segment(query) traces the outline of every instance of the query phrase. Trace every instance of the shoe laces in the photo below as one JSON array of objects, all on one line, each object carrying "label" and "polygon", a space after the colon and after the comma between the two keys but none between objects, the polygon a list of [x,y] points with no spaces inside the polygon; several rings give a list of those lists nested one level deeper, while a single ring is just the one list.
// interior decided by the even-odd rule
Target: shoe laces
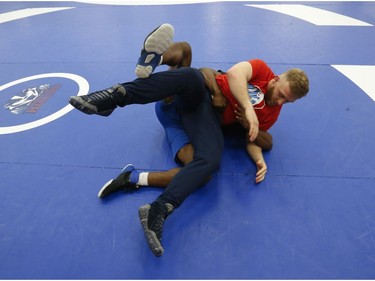
[{"label": "shoe laces", "polygon": [[152,228],[159,240],[160,242],[162,238],[162,233],[164,222],[164,217],[162,215],[158,215],[155,220],[153,225]]},{"label": "shoe laces", "polygon": [[102,112],[115,109],[117,106],[114,94],[114,90],[111,88],[100,91],[94,92],[88,95],[89,101],[91,103],[97,106],[97,110],[98,112]]},{"label": "shoe laces", "polygon": [[150,222],[149,228],[153,231],[154,231],[160,242],[162,238],[162,232],[165,219],[172,211],[173,207],[169,204],[165,204],[165,205],[158,203],[160,204],[155,204],[151,207],[155,209],[151,212],[150,216],[153,216],[150,219],[151,224]]},{"label": "shoe laces", "polygon": [[111,98],[111,95],[112,91],[104,90],[100,91],[98,91],[91,94],[90,97],[93,101],[102,101],[108,98]]}]

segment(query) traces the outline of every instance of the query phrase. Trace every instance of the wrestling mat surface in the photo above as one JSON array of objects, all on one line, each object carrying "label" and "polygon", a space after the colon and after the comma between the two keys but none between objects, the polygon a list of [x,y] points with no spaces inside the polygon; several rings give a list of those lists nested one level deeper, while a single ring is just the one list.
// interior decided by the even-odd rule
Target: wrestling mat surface
[{"label": "wrestling mat surface", "polygon": [[[235,2],[191,1],[187,3],[131,1],[104,2],[10,2],[0,2],[0,278],[5,279],[375,279],[375,86],[375,35],[375,2],[362,2]],[[132,106],[117,110],[109,117],[89,116],[74,110],[67,102],[69,96],[83,94],[135,78],[134,69],[144,37],[154,28],[165,21],[175,25],[175,41],[189,41],[193,48],[193,66],[226,70],[236,62],[256,58],[264,59],[278,75],[292,66],[304,69],[310,77],[310,93],[306,98],[284,107],[278,121],[270,131],[274,140],[273,150],[265,154],[268,170],[266,181],[256,186],[254,182],[256,169],[243,147],[243,137],[227,130],[222,166],[209,183],[190,197],[165,222],[163,240],[165,252],[161,258],[154,257],[147,245],[137,214],[139,207],[154,200],[162,191],[153,187],[128,194],[121,193],[104,200],[97,199],[97,192],[104,183],[116,176],[126,164],[131,163],[141,170],[164,170],[175,167],[163,130],[155,115],[153,104]]]}]

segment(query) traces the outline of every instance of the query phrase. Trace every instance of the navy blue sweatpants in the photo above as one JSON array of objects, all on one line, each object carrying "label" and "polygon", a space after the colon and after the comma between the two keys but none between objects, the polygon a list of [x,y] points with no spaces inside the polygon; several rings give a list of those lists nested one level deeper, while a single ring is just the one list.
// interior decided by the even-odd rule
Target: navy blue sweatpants
[{"label": "navy blue sweatpants", "polygon": [[205,183],[209,176],[219,168],[224,143],[221,129],[219,119],[211,104],[210,94],[206,88],[202,74],[197,69],[191,68],[180,68],[178,69],[155,73],[146,79],[137,79],[132,82],[122,84],[126,90],[126,94],[121,105],[138,104],[144,104],[160,100],[172,95],[175,96],[176,107],[180,114],[183,126],[194,149],[195,154],[192,162],[182,168],[172,181],[165,189],[163,193],[157,198],[158,202],[172,204],[175,208],[179,207],[186,198]]}]

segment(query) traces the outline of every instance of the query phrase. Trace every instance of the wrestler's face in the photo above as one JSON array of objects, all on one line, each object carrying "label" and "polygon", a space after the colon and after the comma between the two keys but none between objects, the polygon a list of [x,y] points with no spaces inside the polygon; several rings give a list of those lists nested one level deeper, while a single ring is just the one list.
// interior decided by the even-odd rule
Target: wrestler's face
[{"label": "wrestler's face", "polygon": [[280,105],[291,102],[293,102],[297,99],[291,94],[289,83],[284,75],[279,75],[281,76],[277,76],[270,81],[267,88],[267,92],[265,96],[265,101],[268,106],[273,106]]}]

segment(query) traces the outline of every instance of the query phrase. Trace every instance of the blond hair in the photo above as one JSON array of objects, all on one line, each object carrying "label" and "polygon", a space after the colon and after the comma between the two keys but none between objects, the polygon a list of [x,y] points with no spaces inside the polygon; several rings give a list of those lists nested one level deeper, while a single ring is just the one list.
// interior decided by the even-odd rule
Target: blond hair
[{"label": "blond hair", "polygon": [[303,97],[306,96],[309,90],[309,80],[305,72],[298,68],[292,68],[285,73],[287,81],[289,82],[289,85],[292,95],[298,99]]}]

